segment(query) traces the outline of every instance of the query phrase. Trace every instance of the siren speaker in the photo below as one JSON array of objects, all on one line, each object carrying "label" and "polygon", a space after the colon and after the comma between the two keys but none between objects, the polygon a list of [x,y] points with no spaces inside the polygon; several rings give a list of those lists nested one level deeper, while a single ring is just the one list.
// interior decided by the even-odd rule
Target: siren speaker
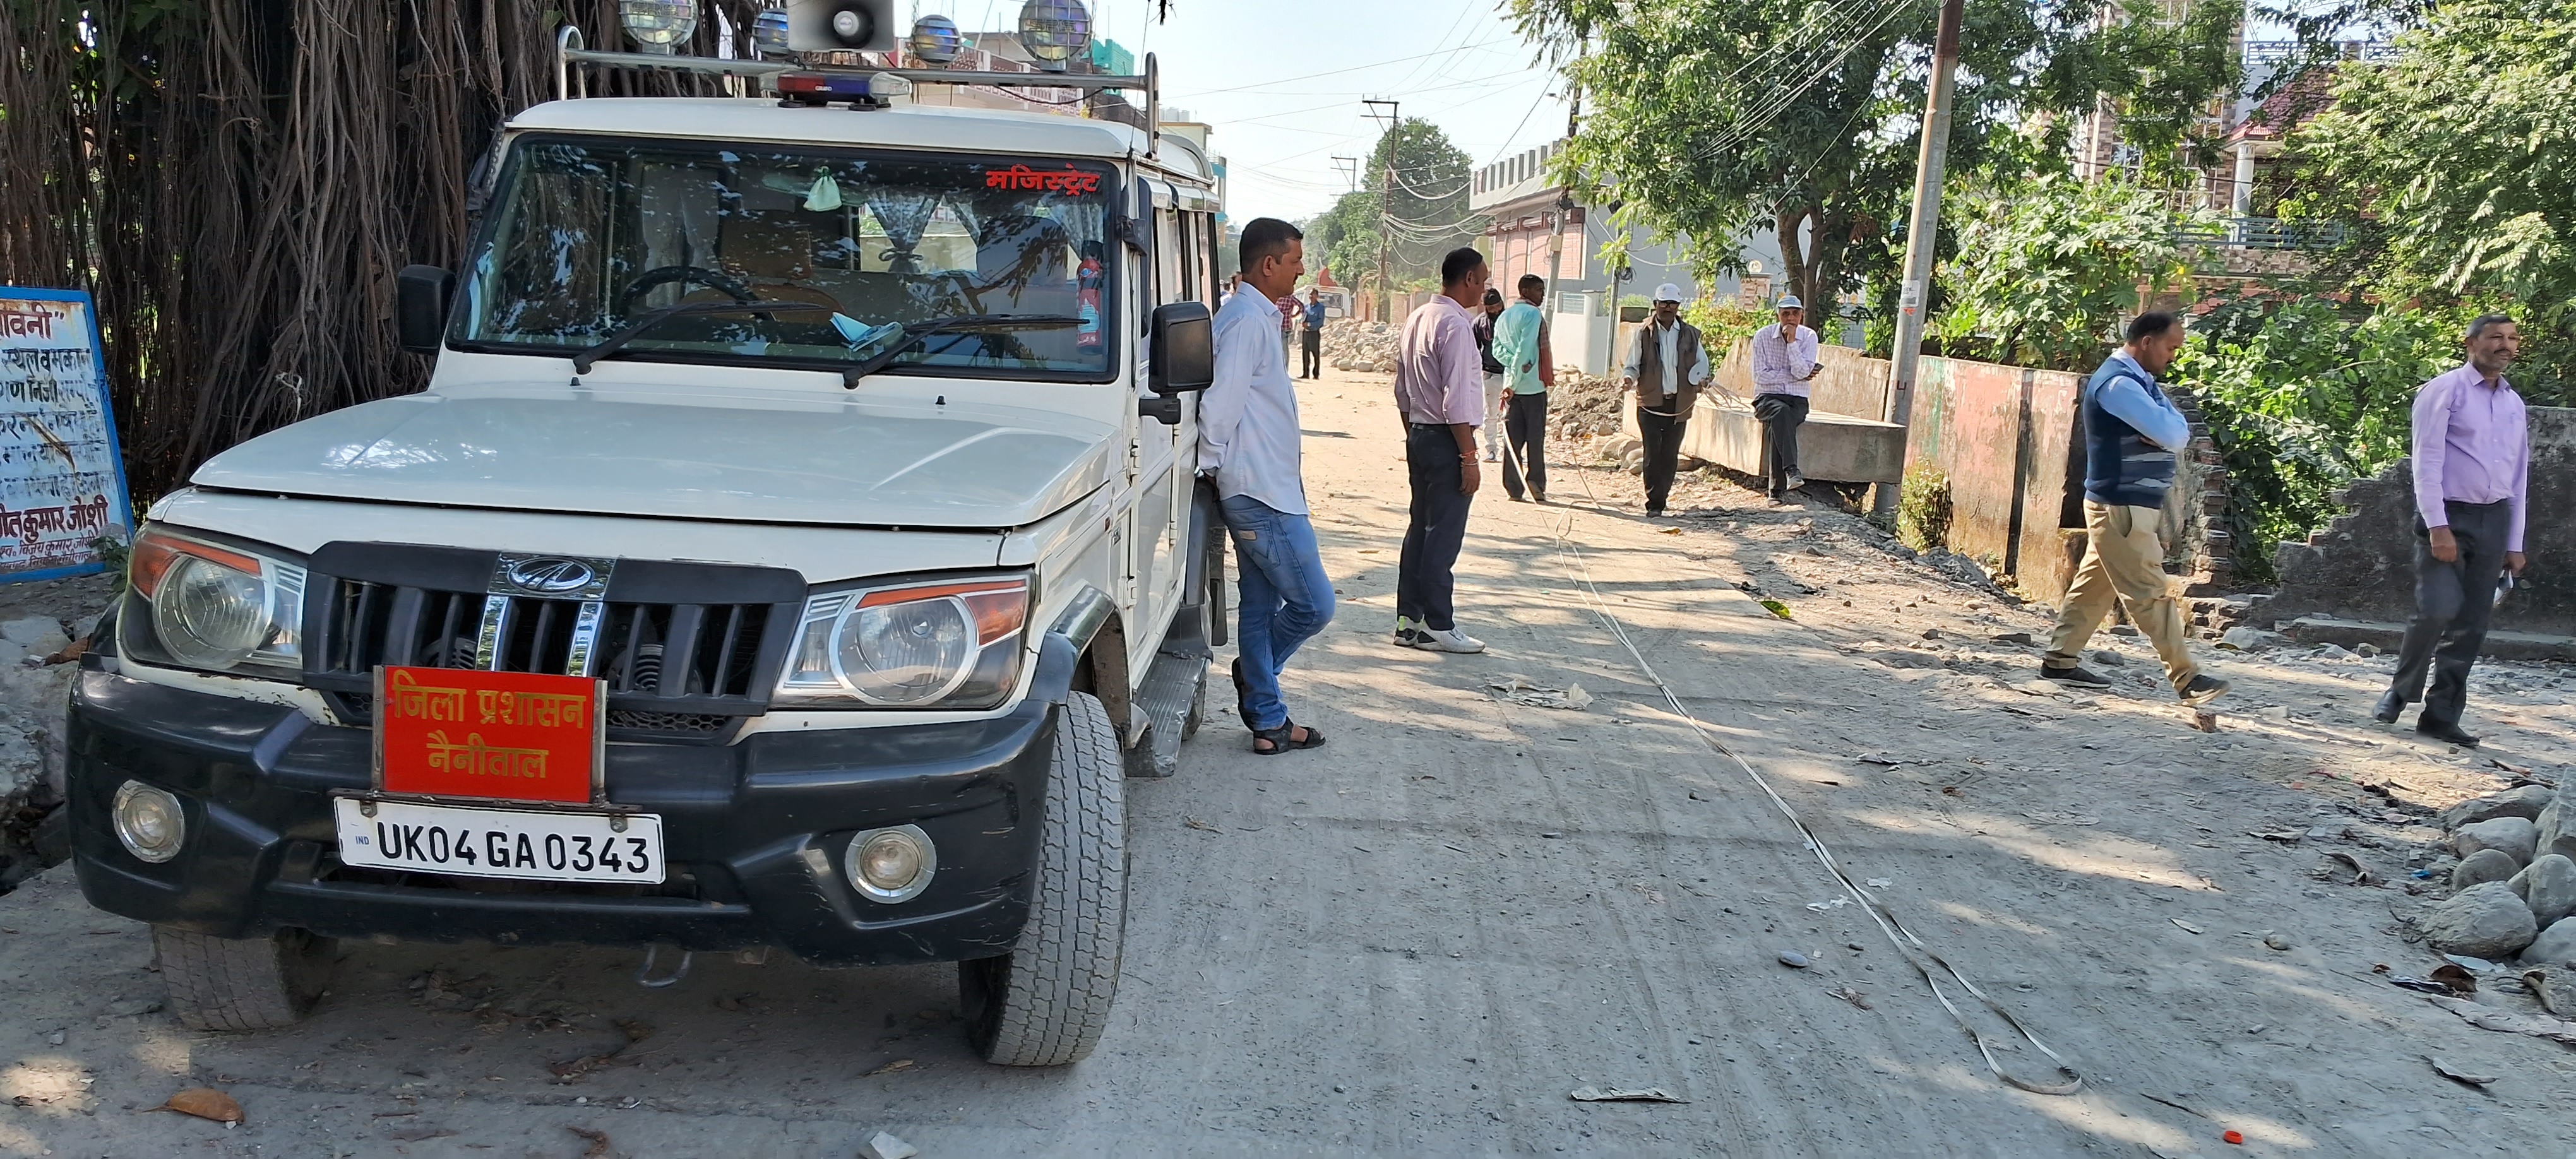
[{"label": "siren speaker", "polygon": [[795,52],[867,51],[884,52],[895,50],[899,41],[892,0],[787,0],[785,7],[788,17],[788,50]]}]

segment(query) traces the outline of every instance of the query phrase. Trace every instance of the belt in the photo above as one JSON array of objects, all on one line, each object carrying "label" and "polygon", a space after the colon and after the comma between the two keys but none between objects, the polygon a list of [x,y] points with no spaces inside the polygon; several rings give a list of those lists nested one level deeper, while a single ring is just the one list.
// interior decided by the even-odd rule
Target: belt
[{"label": "belt", "polygon": [[1434,430],[1447,430],[1455,424],[1418,422],[1407,420],[1407,426],[1412,429],[1429,431]]}]

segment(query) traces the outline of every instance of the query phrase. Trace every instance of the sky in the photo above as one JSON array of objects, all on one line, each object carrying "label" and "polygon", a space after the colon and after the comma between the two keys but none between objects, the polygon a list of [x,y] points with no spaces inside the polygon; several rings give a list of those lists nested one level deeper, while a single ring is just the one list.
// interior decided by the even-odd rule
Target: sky
[{"label": "sky", "polygon": [[[1228,213],[1237,221],[1259,216],[1307,218],[1323,211],[1351,185],[1332,157],[1367,157],[1380,132],[1360,102],[1364,97],[1400,100],[1402,116],[1432,119],[1480,166],[1563,136],[1567,115],[1552,74],[1514,33],[1497,0],[1308,0],[1295,4],[1259,4],[1236,0],[1173,0],[1169,22],[1153,22],[1153,0],[1089,0],[1098,34],[1140,53],[1156,53],[1162,70],[1165,103],[1213,126],[1212,146],[1229,164]],[[920,12],[942,11],[970,32],[1015,27],[1021,0],[924,0]]]}]

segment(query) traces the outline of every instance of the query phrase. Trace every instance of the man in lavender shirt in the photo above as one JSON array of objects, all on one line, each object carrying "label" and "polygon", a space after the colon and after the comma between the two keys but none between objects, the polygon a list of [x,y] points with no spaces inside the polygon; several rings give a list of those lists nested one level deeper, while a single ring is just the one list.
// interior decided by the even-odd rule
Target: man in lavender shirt
[{"label": "man in lavender shirt", "polygon": [[1406,427],[1411,498],[1410,517],[1399,563],[1396,644],[1452,654],[1482,652],[1485,644],[1458,630],[1454,621],[1454,565],[1462,547],[1471,499],[1481,484],[1476,437],[1486,417],[1483,367],[1471,311],[1481,306],[1490,276],[1485,258],[1471,247],[1451,251],[1442,261],[1443,294],[1413,311],[1403,326],[1394,395]]},{"label": "man in lavender shirt", "polygon": [[[2524,401],[2502,375],[2519,350],[2518,328],[2508,316],[2488,315],[2471,322],[2466,337],[2468,363],[2423,385],[2414,404],[2412,474],[2417,507],[2416,616],[2404,638],[2393,683],[2376,705],[2375,718],[2394,724],[2409,703],[2422,698],[2416,731],[2464,748],[2480,742],[2460,728],[2468,676],[2487,631],[2501,574],[2525,570],[2529,445]],[[2428,666],[2432,687],[2424,691]]]},{"label": "man in lavender shirt", "polygon": [[1766,430],[1768,455],[1764,464],[1769,494],[1774,498],[1806,486],[1799,462],[1799,430],[1809,415],[1811,382],[1821,371],[1819,339],[1815,331],[1803,326],[1804,304],[1796,295],[1785,295],[1776,306],[1777,323],[1759,330],[1748,345],[1754,390],[1753,413]]}]

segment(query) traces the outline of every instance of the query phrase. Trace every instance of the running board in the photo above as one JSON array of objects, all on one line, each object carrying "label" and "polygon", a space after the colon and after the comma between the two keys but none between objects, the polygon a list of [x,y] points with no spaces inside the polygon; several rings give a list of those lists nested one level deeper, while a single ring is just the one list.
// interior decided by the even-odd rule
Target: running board
[{"label": "running board", "polygon": [[1176,774],[1181,745],[1203,719],[1209,660],[1203,649],[1189,648],[1189,653],[1168,649],[1157,654],[1132,704],[1145,723],[1144,733],[1125,755],[1126,776],[1159,779]]}]

